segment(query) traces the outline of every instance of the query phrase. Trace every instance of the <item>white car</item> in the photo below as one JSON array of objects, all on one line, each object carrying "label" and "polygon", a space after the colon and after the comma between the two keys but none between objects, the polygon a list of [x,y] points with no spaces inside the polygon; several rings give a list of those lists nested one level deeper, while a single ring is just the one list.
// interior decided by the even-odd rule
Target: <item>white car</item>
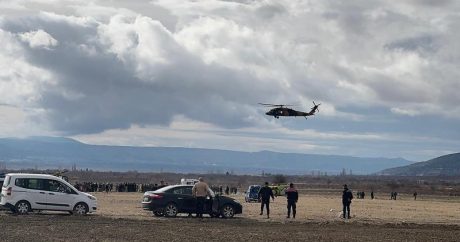
[{"label": "white car", "polygon": [[26,214],[31,211],[36,210],[44,210],[67,211],[72,214],[83,215],[89,212],[95,212],[97,208],[97,199],[93,195],[79,191],[66,181],[56,176],[41,174],[10,173],[6,174],[1,193],[0,204],[19,214]]}]

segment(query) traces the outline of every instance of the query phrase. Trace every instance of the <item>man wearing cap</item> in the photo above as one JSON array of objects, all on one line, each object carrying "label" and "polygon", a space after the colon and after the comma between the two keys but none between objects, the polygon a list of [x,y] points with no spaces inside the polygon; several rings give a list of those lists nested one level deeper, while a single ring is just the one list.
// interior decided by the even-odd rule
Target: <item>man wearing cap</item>
[{"label": "man wearing cap", "polygon": [[265,182],[265,186],[260,189],[258,195],[258,196],[261,201],[261,211],[260,215],[263,215],[263,211],[264,205],[266,206],[267,214],[267,218],[269,218],[269,214],[270,210],[269,205],[270,201],[270,197],[274,200],[274,195],[272,190],[269,186],[269,182]]},{"label": "man wearing cap", "polygon": [[350,211],[350,205],[353,198],[353,194],[352,194],[351,190],[349,190],[346,184],[342,187],[344,188],[342,196],[343,210],[343,216],[344,220],[346,218],[350,219],[351,218]]},{"label": "man wearing cap", "polygon": [[208,185],[204,182],[202,177],[199,177],[199,182],[194,185],[192,189],[192,194],[196,199],[196,217],[202,218],[203,216],[204,205],[206,200],[206,197],[208,194],[211,195],[209,191],[210,189]]}]

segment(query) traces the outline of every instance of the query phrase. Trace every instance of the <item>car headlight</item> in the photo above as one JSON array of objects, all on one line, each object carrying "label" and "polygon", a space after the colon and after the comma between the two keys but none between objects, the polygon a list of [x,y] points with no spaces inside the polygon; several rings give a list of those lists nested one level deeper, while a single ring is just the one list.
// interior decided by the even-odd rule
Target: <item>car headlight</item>
[{"label": "car headlight", "polygon": [[91,200],[96,200],[96,197],[92,196],[86,196]]}]

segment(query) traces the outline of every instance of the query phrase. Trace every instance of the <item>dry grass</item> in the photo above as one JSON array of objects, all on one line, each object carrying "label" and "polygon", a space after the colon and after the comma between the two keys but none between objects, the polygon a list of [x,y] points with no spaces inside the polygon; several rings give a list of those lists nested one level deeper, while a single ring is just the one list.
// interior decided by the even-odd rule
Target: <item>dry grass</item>
[{"label": "dry grass", "polygon": [[[388,223],[442,224],[451,224],[460,225],[460,198],[444,197],[420,197],[415,202],[410,195],[402,196],[397,197],[400,200],[377,199],[371,200],[367,198],[363,200],[359,199],[354,199],[351,207],[352,221],[377,224]],[[304,195],[301,196],[297,205],[297,216],[296,221],[315,222],[324,222],[341,221],[340,214],[342,209],[341,204],[340,194],[336,195],[329,193],[322,194]],[[148,219],[158,219],[153,217],[150,212],[142,210],[140,202],[142,197],[142,193],[94,193],[98,199],[98,215],[119,218]],[[243,195],[235,195],[234,198],[240,201],[243,205],[243,214],[238,216],[250,219],[266,221],[265,216],[260,216],[260,203],[245,203]],[[271,204],[271,216],[270,221],[286,222],[286,199],[283,197],[277,197]]]}]

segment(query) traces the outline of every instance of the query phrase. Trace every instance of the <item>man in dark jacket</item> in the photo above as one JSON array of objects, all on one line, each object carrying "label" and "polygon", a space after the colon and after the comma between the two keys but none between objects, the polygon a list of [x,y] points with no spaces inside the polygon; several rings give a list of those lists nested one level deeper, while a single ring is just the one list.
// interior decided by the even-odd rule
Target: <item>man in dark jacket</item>
[{"label": "man in dark jacket", "polygon": [[266,206],[267,214],[267,218],[269,218],[269,216],[270,208],[269,210],[270,196],[274,202],[274,195],[272,189],[268,186],[268,182],[265,182],[265,186],[260,189],[258,195],[258,197],[261,201],[261,211],[260,215],[263,215],[263,211],[264,205]]},{"label": "man in dark jacket", "polygon": [[296,215],[296,204],[298,200],[298,193],[296,189],[294,188],[294,184],[292,183],[290,183],[289,188],[286,189],[285,194],[287,198],[287,210],[288,208],[287,218],[290,218],[291,207],[292,209],[292,214],[294,219]]},{"label": "man in dark jacket", "polygon": [[353,198],[353,194],[352,193],[348,188],[346,184],[342,187],[344,187],[343,194],[342,194],[343,212],[343,216],[344,220],[346,218],[350,219],[351,218],[350,211],[350,205]]}]

